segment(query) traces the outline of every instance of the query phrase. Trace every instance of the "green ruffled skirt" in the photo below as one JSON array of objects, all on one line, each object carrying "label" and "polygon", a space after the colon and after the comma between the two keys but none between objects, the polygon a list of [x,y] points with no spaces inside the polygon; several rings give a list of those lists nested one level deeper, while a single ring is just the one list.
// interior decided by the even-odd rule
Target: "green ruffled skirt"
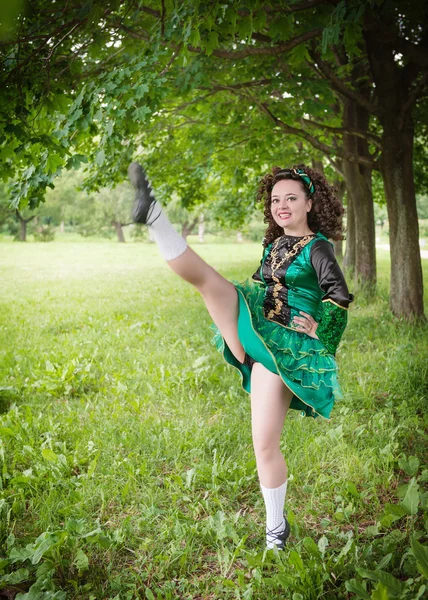
[{"label": "green ruffled skirt", "polygon": [[[257,362],[262,364],[273,373],[278,374],[293,394],[290,408],[302,411],[302,415],[315,418],[321,416],[328,420],[335,401],[343,397],[337,378],[337,364],[335,359],[318,340],[300,332],[284,327],[265,318],[263,312],[264,286],[247,279],[244,283],[234,284],[237,290],[239,299],[238,334],[245,351]],[[240,370],[242,378],[242,385],[246,392],[251,392],[251,373],[249,368],[238,361],[231,352],[217,328],[214,324],[212,328],[215,333],[213,343],[228,363]]]}]

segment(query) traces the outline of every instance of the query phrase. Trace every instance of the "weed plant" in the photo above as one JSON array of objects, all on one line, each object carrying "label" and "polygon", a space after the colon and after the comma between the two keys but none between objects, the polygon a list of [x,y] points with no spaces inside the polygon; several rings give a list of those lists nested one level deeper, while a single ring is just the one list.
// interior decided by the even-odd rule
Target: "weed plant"
[{"label": "weed plant", "polygon": [[[350,320],[337,356],[345,398],[333,410],[331,421],[304,418],[292,410],[287,417],[281,444],[290,471],[286,506],[293,533],[284,552],[264,550],[264,511],[251,442],[249,398],[241,389],[238,374],[223,361],[210,342],[210,320],[197,293],[171,273],[152,244],[62,243],[0,244],[0,468],[0,596],[17,600],[60,599],[273,599],[308,600],[426,598],[428,569],[428,468],[427,463],[428,327],[395,320],[388,311],[388,255],[379,254],[379,283],[375,298],[359,293],[350,309]],[[260,256],[259,244],[198,246],[198,251],[228,278],[241,280],[255,272]]]}]

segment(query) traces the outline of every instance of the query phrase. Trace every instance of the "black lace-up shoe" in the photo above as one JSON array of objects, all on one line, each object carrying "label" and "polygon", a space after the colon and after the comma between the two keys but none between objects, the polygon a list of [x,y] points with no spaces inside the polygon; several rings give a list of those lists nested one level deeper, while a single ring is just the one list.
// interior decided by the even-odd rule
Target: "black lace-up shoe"
[{"label": "black lace-up shoe", "polygon": [[278,528],[273,529],[266,532],[266,538],[267,542],[275,544],[278,549],[281,550],[285,549],[286,542],[290,534],[291,529],[288,521],[284,514],[285,525],[285,529],[279,533],[277,530]]},{"label": "black lace-up shoe", "polygon": [[152,188],[142,167],[139,163],[134,162],[129,165],[128,174],[130,180],[136,191],[134,203],[132,209],[131,218],[135,223],[150,224],[150,217],[152,213],[154,204],[156,202]]}]

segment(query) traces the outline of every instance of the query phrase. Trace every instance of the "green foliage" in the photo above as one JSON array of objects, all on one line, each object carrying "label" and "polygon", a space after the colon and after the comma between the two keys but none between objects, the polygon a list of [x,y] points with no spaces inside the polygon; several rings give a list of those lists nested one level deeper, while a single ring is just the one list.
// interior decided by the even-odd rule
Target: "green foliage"
[{"label": "green foliage", "polygon": [[26,8],[26,4],[25,0],[11,0],[10,2],[2,3],[0,7],[0,39],[3,40],[13,37],[16,33],[18,22],[18,18],[20,14],[24,13],[24,9]]},{"label": "green foliage", "polygon": [[55,236],[55,231],[53,227],[49,225],[42,225],[37,227],[33,234],[36,241],[46,242],[50,242],[54,240]]},{"label": "green foliage", "polygon": [[[154,160],[168,188],[179,188],[192,170],[201,168],[214,178],[232,179],[239,161],[251,164],[253,171],[260,172],[272,155],[281,155],[280,164],[289,163],[294,153],[313,156],[316,152],[304,138],[308,132],[302,118],[312,121],[310,128],[319,142],[326,144],[334,158],[342,139],[324,128],[341,126],[339,99],[329,83],[314,73],[310,48],[321,43],[325,58],[348,86],[353,83],[351,74],[355,59],[360,66],[368,59],[363,52],[362,23],[369,21],[371,11],[384,11],[387,18],[395,18],[395,5],[373,0],[316,4],[300,11],[299,3],[251,2],[181,2],[179,7],[170,2],[150,1],[148,5],[133,2],[130,6],[113,0],[92,0],[83,4],[69,1],[66,7],[44,0],[33,0],[30,11],[23,12],[18,0],[3,10],[2,22],[11,34],[2,47],[1,77],[0,150],[1,178],[14,180],[11,187],[13,206],[36,208],[61,172],[88,164],[87,185],[91,191],[122,182],[134,152],[144,155],[157,151],[168,135],[180,136],[179,128],[194,128],[195,145],[186,149],[187,168],[168,169],[169,163],[162,153]],[[420,102],[415,110],[416,132],[415,160],[419,163],[416,180],[418,190],[425,190],[426,138],[426,102]],[[405,3],[399,29],[410,41],[417,42],[416,32],[424,21],[424,7]],[[279,128],[277,118],[302,135],[299,147]],[[369,128],[380,134],[378,122],[373,118]],[[236,152],[224,151],[226,137],[228,148],[237,143]],[[275,118],[269,120],[264,109],[267,105]],[[198,124],[210,130],[205,138]],[[195,204],[206,200],[193,194]],[[196,178],[190,176],[192,193]],[[211,162],[210,156],[221,155]],[[249,167],[246,177],[253,176]]]},{"label": "green foliage", "polygon": [[[253,455],[248,397],[241,391],[236,373],[226,366],[210,344],[209,319],[198,293],[172,275],[152,245],[85,242],[26,246],[2,242],[0,276],[3,283],[0,301],[5,324],[0,327],[0,398],[4,400],[0,423],[0,591],[26,598],[121,598],[250,598],[268,600],[287,594],[292,600],[400,598],[410,600],[426,596],[428,560],[428,466],[426,462],[427,327],[394,320],[387,311],[389,262],[382,253],[379,258],[379,288],[374,303],[358,296],[350,311],[350,320],[337,356],[346,399],[336,405],[331,423],[303,419],[296,413],[288,415],[281,443],[290,471],[286,506],[293,533],[284,553],[264,550],[264,512]],[[261,243],[201,245],[195,249],[229,279],[241,279],[252,273],[259,262]]]},{"label": "green foliage", "polygon": [[353,0],[349,1],[341,0],[335,7],[331,14],[329,26],[325,28],[323,34],[322,46],[324,53],[330,47],[336,45],[341,41],[349,54],[359,56],[361,53],[363,19],[370,14],[371,9],[375,7],[376,1],[370,0]]},{"label": "green foliage", "polygon": [[11,233],[12,235],[16,233],[18,228],[15,215],[15,211],[10,207],[9,200],[6,189],[6,186],[0,181],[0,231],[3,233]]},{"label": "green foliage", "polygon": [[[266,15],[266,5],[256,1],[242,11],[239,4],[211,3],[209,11],[203,3],[183,3],[179,9],[167,5],[161,22],[162,5],[154,1],[153,7],[134,7],[128,11],[118,2],[95,0],[84,7],[70,3],[66,11],[38,0],[21,24],[19,49],[20,59],[27,65],[24,78],[17,65],[13,42],[4,48],[4,76],[9,85],[5,90],[8,109],[0,118],[4,134],[0,139],[0,156],[3,178],[16,178],[11,190],[13,205],[36,207],[43,198],[45,191],[65,169],[76,168],[83,162],[89,162],[88,189],[92,190],[118,183],[124,178],[127,166],[136,147],[159,150],[153,128],[163,137],[170,134],[172,129],[183,126],[182,117],[190,124],[198,122],[211,128],[207,137],[197,128],[192,135],[198,142],[186,150],[187,168],[164,171],[169,164],[163,153],[156,158],[166,185],[179,191],[185,202],[205,202],[195,192],[207,171],[216,178],[233,178],[237,162],[246,160],[256,172],[266,159],[259,156],[260,150],[270,155],[273,145],[261,142],[261,132],[267,130],[268,122],[253,108],[271,91],[281,94],[284,89],[297,88],[287,71],[276,75],[270,86],[265,83],[246,89],[248,80],[266,80],[277,59],[275,52],[268,58],[253,56],[250,61],[240,61],[232,68],[213,54],[219,48],[232,54],[252,46],[256,34],[264,35],[275,44],[300,34],[310,27],[319,27],[325,16],[309,13],[305,25],[292,13]],[[214,165],[208,156],[249,137],[251,141],[236,159],[232,152]],[[49,36],[54,47],[47,57],[40,51],[34,52],[32,37],[34,30],[40,36]],[[292,68],[303,68],[308,57],[305,45],[297,45],[290,56]],[[185,62],[175,60],[164,46],[164,37],[183,55]],[[184,43],[188,41],[203,52],[191,53]],[[197,99],[201,96],[215,96],[206,106]],[[60,34],[69,23],[74,24],[66,37]],[[24,91],[18,101],[14,94],[15,86]],[[69,68],[64,68],[64,60],[73,52]],[[296,102],[296,116],[301,117],[303,108]],[[242,90],[238,86],[233,94],[235,83],[244,82]],[[324,85],[324,90],[331,96],[330,87]],[[323,86],[317,77],[313,85]],[[196,178],[189,171],[200,171]],[[230,112],[231,98],[235,107]],[[190,108],[182,111],[180,104]]]}]

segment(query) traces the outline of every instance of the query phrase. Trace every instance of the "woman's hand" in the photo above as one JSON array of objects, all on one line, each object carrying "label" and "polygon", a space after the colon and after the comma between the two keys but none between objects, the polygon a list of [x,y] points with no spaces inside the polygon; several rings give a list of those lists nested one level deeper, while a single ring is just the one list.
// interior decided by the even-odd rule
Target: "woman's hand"
[{"label": "woman's hand", "polygon": [[302,311],[299,310],[301,317],[294,317],[292,323],[297,331],[304,333],[313,338],[318,339],[318,337],[315,333],[319,323],[315,321],[312,316]]}]

